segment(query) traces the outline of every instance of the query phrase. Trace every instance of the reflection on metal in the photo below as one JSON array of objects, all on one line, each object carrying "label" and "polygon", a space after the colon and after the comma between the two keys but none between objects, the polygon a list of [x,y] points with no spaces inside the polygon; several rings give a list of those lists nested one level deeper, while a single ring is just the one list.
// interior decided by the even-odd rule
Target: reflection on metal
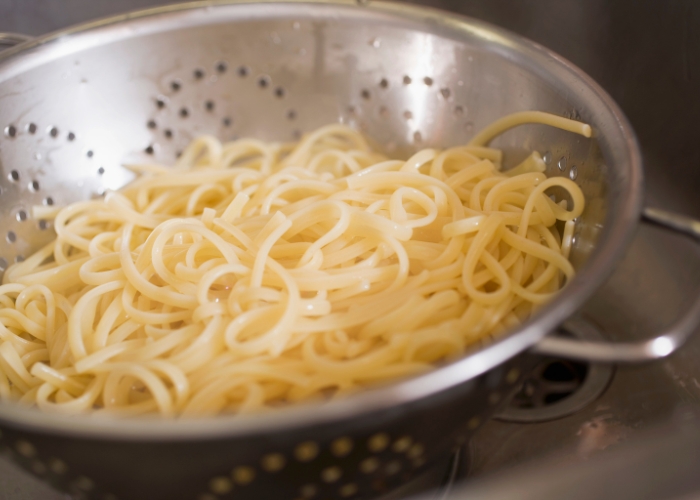
[{"label": "reflection on metal", "polygon": [[403,486],[397,490],[375,500],[402,500],[423,493],[423,500],[447,500],[453,490],[453,486],[465,478],[468,470],[468,454],[463,446],[455,448],[452,454],[442,459],[421,476]]},{"label": "reflection on metal", "polygon": [[[576,412],[587,406],[598,398],[606,389],[613,375],[613,367],[608,364],[587,364],[552,358],[546,358],[535,367],[531,376],[524,381],[521,391],[512,398],[508,406],[495,416],[499,420],[524,423],[539,422],[558,419]],[[603,337],[596,326],[585,320],[578,318],[567,322],[567,330],[576,340],[593,341],[602,341]]]},{"label": "reflection on metal", "polygon": [[[616,343],[572,340],[560,337],[545,337],[533,349],[536,353],[597,362],[634,363],[662,359],[679,349],[697,329],[700,319],[700,295],[696,289],[694,294],[696,298],[689,309],[663,332],[655,338],[633,342],[622,342]],[[700,221],[681,215],[655,208],[644,208],[642,215],[642,221],[660,226],[700,241]],[[561,328],[565,331],[570,331],[572,327],[567,321]]]}]

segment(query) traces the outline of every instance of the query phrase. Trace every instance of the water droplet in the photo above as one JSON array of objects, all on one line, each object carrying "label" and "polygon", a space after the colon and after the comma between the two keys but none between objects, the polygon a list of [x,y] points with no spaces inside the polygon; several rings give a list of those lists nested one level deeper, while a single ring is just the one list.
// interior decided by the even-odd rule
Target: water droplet
[{"label": "water droplet", "polygon": [[571,170],[570,168],[569,176],[571,180],[576,180],[577,176],[577,169],[576,165],[572,165]]},{"label": "water droplet", "polygon": [[565,157],[561,157],[559,161],[558,162],[558,168],[561,170],[559,171],[563,171],[566,169],[567,161]]},{"label": "water droplet", "polygon": [[550,164],[552,160],[552,156],[551,152],[547,151],[543,156],[542,158],[545,164],[549,165]]},{"label": "water droplet", "polygon": [[375,38],[370,39],[369,43],[371,47],[378,48],[381,46],[381,41],[380,39],[375,37]]}]

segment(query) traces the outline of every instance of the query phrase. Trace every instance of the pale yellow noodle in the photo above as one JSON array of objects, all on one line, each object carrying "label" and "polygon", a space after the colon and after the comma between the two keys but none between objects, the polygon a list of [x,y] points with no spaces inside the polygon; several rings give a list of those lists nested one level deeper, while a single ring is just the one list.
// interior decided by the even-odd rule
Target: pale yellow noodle
[{"label": "pale yellow noodle", "polygon": [[[576,183],[562,177],[546,178],[544,161],[536,151],[508,172],[501,172],[502,152],[487,145],[494,136],[521,123],[543,123],[590,137],[590,126],[537,111],[512,114],[484,129],[467,146],[419,151],[406,161],[387,158],[372,150],[359,132],[340,124],[324,126],[291,145],[244,139],[223,144],[210,135],[194,139],[173,168],[152,164],[127,166],[138,178],[118,192],[108,192],[104,198],[62,207],[37,207],[35,217],[54,220],[56,240],[6,271],[0,290],[0,398],[68,414],[97,412],[126,417],[152,412],[166,416],[250,412],[297,401],[342,396],[379,382],[424,372],[435,364],[461,356],[470,347],[523,323],[575,275],[569,260],[576,219],[584,209],[584,197]],[[569,204],[550,200],[549,188],[568,192]]]}]

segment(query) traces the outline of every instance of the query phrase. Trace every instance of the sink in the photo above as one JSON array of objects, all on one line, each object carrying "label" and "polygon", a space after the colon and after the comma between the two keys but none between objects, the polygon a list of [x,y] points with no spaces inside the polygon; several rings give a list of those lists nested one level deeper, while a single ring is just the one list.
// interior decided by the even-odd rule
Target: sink
[{"label": "sink", "polygon": [[[646,162],[646,204],[700,217],[700,151],[697,134],[700,100],[700,4],[694,0],[671,2],[526,0],[439,0],[432,2],[417,2],[480,18],[508,28],[553,49],[588,72],[618,101],[637,131]],[[618,470],[620,464],[638,464],[630,458],[657,454],[660,459],[688,457],[685,463],[700,466],[700,457],[693,453],[700,445],[700,333],[679,352],[665,361],[635,366],[617,366],[591,401],[573,413],[525,423],[495,419],[484,425],[475,438],[460,451],[460,470],[456,474],[452,460],[450,474],[433,474],[423,487],[432,490],[428,497],[457,499],[519,498],[519,487],[548,483],[556,470],[561,472],[552,483],[570,480],[569,486],[584,489],[604,480],[606,471],[616,471],[620,481],[634,483],[638,469]],[[700,248],[694,242],[653,227],[641,226],[626,257],[601,289],[578,314],[611,342],[648,338],[670,324],[700,291]],[[58,7],[45,0],[27,0],[0,4],[0,30],[40,34],[85,20],[135,8],[171,3],[163,0],[72,0]],[[5,460],[0,458],[0,500],[46,499],[57,500],[67,497],[51,491]],[[450,494],[438,487],[443,477],[459,477],[466,486],[456,485]],[[534,487],[540,499],[561,498],[561,489],[550,496]],[[618,493],[614,496],[591,494],[590,498],[636,498]],[[655,488],[647,488],[645,498],[657,498]],[[675,467],[677,475],[694,469]]]}]

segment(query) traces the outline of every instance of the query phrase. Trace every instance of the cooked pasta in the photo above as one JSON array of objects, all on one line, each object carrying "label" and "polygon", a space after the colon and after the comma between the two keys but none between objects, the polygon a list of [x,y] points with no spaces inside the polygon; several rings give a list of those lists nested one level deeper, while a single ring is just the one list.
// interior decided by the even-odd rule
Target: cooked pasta
[{"label": "cooked pasta", "polygon": [[[539,121],[590,137],[589,126],[541,112],[512,114],[484,130],[467,145],[443,150],[423,149],[405,161],[387,158],[371,149],[361,134],[345,125],[324,126],[291,145],[244,139],[223,144],[209,135],[194,139],[172,168],[154,164],[128,166],[138,177],[121,190],[108,192],[102,199],[78,202],[62,208],[36,207],[35,218],[52,219],[57,238],[26,260],[7,269],[0,290],[0,398],[67,414],[102,413],[127,416],[148,413],[177,416],[248,412],[315,398],[337,397],[376,383],[429,370],[434,364],[459,357],[470,347],[523,323],[575,275],[568,258],[574,221],[583,211],[584,198],[578,185],[563,177],[546,177],[544,161],[536,151],[512,170],[501,172],[501,151],[487,146],[494,136],[521,123]],[[554,186],[568,192],[567,201],[554,202],[546,191]]]}]

